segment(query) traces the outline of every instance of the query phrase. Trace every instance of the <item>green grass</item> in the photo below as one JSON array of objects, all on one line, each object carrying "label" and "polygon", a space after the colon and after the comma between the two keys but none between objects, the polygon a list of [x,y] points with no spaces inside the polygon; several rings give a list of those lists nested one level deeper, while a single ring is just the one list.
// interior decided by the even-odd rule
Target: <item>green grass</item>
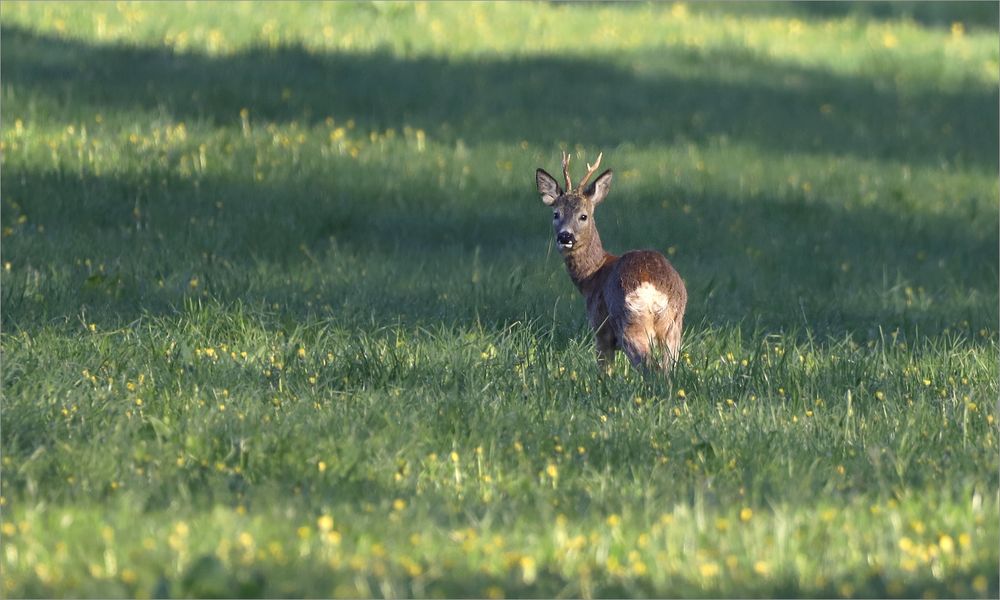
[{"label": "green grass", "polygon": [[[4,3],[2,13],[2,211],[2,592],[5,597],[327,596],[810,596],[997,597],[1000,574],[1000,456],[998,452],[998,78],[997,7],[988,3],[633,5],[533,4]],[[581,164],[601,151],[618,176],[596,219],[611,251],[650,246],[668,254],[690,290],[683,360],[670,378],[642,376],[620,359],[610,377],[597,373],[583,308],[552,245],[549,217],[532,185],[536,166],[554,170],[564,148]]]}]

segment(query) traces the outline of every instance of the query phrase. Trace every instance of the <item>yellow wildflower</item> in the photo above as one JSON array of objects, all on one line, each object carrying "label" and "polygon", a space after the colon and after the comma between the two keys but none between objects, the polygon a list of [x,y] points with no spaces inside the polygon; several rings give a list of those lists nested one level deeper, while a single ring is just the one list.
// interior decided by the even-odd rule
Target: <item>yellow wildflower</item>
[{"label": "yellow wildflower", "polygon": [[710,578],[714,577],[718,575],[720,571],[719,565],[714,562],[707,562],[699,565],[699,571],[700,575],[704,578]]},{"label": "yellow wildflower", "polygon": [[334,519],[329,515],[323,515],[317,519],[317,527],[323,532],[327,532],[333,529],[334,523]]}]

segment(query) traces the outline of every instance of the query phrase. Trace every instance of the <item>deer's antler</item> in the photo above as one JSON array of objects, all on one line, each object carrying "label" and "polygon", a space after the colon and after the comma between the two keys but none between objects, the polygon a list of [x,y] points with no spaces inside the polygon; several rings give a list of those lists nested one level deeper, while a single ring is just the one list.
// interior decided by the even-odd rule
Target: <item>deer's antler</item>
[{"label": "deer's antler", "polygon": [[587,182],[593,175],[598,169],[602,158],[604,153],[600,153],[596,161],[592,167],[589,163],[587,165],[588,171],[584,178],[579,182],[579,189],[582,190]]},{"label": "deer's antler", "polygon": [[565,180],[566,188],[567,193],[572,190],[572,185],[569,170],[570,155],[563,151],[562,166],[563,172]]}]

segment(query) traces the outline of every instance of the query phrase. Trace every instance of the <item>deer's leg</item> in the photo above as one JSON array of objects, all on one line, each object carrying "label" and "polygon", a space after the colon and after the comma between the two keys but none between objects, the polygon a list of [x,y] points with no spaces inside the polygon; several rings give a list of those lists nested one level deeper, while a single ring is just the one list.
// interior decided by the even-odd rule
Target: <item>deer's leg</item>
[{"label": "deer's leg", "polygon": [[605,325],[599,328],[595,333],[595,345],[596,349],[598,366],[603,371],[608,371],[613,364],[614,360],[614,354],[616,349],[615,336],[614,332],[610,326]]},{"label": "deer's leg", "polygon": [[651,339],[650,332],[644,327],[640,325],[632,325],[625,328],[622,338],[622,348],[634,367],[640,367],[647,364],[650,358],[651,348]]},{"label": "deer's leg", "polygon": [[677,317],[669,321],[668,325],[664,328],[663,335],[658,336],[658,342],[662,349],[663,353],[661,360],[661,367],[664,373],[669,373],[680,357],[679,348],[680,350],[683,321],[683,315],[678,315]]}]

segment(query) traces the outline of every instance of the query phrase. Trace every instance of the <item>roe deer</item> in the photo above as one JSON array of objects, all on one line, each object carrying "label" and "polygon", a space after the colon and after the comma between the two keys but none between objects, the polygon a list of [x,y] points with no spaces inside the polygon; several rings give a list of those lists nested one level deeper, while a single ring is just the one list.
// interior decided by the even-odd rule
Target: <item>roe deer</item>
[{"label": "roe deer", "polygon": [[617,349],[622,349],[634,366],[654,366],[658,358],[660,368],[667,373],[678,358],[687,293],[682,279],[668,260],[661,253],[651,250],[638,250],[615,256],[604,249],[593,218],[593,210],[607,197],[612,179],[612,170],[606,170],[587,187],[586,183],[597,170],[603,154],[599,155],[595,163],[574,190],[569,173],[570,156],[563,152],[562,164],[566,187],[565,192],[553,177],[543,169],[536,169],[536,184],[544,204],[553,208],[553,223],[556,240],[570,277],[585,299],[590,324],[594,331],[598,362],[606,370]]}]

